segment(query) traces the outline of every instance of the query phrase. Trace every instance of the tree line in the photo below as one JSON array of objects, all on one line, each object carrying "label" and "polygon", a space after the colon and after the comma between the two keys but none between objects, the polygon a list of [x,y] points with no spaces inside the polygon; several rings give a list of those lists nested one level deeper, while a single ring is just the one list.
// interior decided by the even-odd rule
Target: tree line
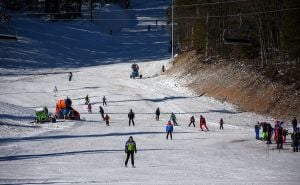
[{"label": "tree line", "polygon": [[[300,51],[300,0],[200,0],[174,0],[174,40],[180,47],[181,51],[196,50],[201,53],[206,57],[217,56],[228,58],[238,58],[249,63],[253,66],[269,70],[271,75],[275,76],[283,72],[285,76],[290,75],[293,82],[300,79],[300,63],[299,59]],[[167,12],[169,24],[171,21],[171,6]]]},{"label": "tree line", "polygon": [[77,17],[81,17],[82,15],[82,8],[84,4],[89,8],[88,11],[92,11],[96,6],[103,6],[106,4],[117,3],[121,4],[126,2],[129,0],[0,0],[1,4],[5,9],[17,11],[27,11],[32,12],[30,13],[37,12],[41,14],[34,14],[37,15],[49,15],[53,19],[73,19]]}]

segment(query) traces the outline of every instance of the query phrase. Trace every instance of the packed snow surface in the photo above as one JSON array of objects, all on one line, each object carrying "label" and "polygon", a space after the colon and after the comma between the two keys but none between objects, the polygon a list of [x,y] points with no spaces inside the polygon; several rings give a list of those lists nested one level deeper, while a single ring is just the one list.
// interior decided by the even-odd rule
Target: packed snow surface
[{"label": "packed snow surface", "polygon": [[[299,154],[290,151],[290,143],[284,145],[284,150],[276,150],[274,145],[267,146],[264,142],[255,140],[254,125],[259,121],[272,121],[274,120],[253,113],[243,112],[231,104],[220,102],[208,97],[196,95],[184,88],[175,80],[161,73],[162,64],[169,68],[168,51],[169,36],[166,27],[156,26],[154,21],[151,31],[147,30],[144,19],[164,18],[168,1],[133,1],[137,11],[122,12],[122,16],[137,17],[135,22],[121,22],[124,27],[111,35],[105,31],[110,27],[108,22],[100,29],[101,23],[80,21],[62,22],[46,22],[36,18],[16,20],[12,23],[18,31],[20,41],[0,43],[0,135],[0,184],[150,184],[299,184],[300,179],[299,172],[300,161]],[[73,107],[81,113],[82,120],[78,121],[63,120],[53,123],[38,124],[30,123],[34,118],[34,110],[47,105],[50,112],[54,112],[56,100],[70,97],[73,102]],[[133,136],[137,144],[135,159],[136,168],[125,168],[124,163],[125,158],[124,145],[129,136]],[[165,125],[172,111],[176,114],[179,125],[174,128],[173,140],[166,140]],[[105,95],[109,104],[103,108],[111,118],[110,126],[105,126],[98,111]],[[144,79],[130,79],[130,66],[133,61],[139,64]],[[199,126],[199,118],[201,114],[206,118],[210,132],[201,132]],[[127,115],[131,108],[136,114],[135,127],[129,127]],[[88,93],[92,103],[92,113],[88,113],[84,98]],[[158,106],[161,111],[161,120],[156,122],[154,112]],[[189,119],[193,114],[196,119],[196,127],[188,127]],[[124,10],[112,5],[106,5],[105,10]],[[218,130],[220,117],[224,119],[224,130]],[[73,80],[68,82],[68,71],[73,71]],[[118,11],[112,11],[111,13],[115,18]],[[59,92],[52,92],[56,85]]]}]

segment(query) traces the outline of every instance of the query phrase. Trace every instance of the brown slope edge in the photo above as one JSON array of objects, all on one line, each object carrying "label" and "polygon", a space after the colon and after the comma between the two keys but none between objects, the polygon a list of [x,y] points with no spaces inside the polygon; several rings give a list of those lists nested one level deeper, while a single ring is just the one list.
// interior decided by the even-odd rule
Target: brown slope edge
[{"label": "brown slope edge", "polygon": [[237,105],[242,109],[246,111],[250,111],[280,119],[290,119],[295,116],[300,117],[300,92],[293,87],[280,82],[273,82],[267,78],[260,74],[251,70],[240,64],[227,63],[223,62],[213,62],[205,63],[201,57],[193,52],[184,53],[177,57],[172,67],[167,71],[166,75],[175,75],[179,78],[184,78],[188,76],[188,81],[185,80],[184,85],[199,95],[204,94],[207,96],[213,97],[221,101],[226,101]]}]

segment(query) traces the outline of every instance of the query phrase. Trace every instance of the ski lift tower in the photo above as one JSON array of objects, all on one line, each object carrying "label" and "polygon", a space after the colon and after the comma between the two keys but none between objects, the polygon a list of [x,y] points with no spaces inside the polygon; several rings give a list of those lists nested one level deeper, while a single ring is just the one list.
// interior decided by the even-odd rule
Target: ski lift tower
[{"label": "ski lift tower", "polygon": [[172,46],[171,51],[171,62],[173,62],[174,58],[174,0],[172,0],[172,37],[171,48]]}]

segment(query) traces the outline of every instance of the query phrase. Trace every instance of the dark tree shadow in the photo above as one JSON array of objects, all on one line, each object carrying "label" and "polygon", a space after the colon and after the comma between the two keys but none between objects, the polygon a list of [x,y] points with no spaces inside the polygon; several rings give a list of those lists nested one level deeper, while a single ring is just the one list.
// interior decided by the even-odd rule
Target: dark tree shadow
[{"label": "dark tree shadow", "polygon": [[[112,153],[122,153],[125,151],[122,149],[108,149],[104,150],[84,150],[80,151],[64,152],[53,153],[41,154],[34,154],[20,155],[16,155],[10,156],[0,157],[0,161],[9,161],[18,160],[37,159],[41,158],[58,157],[66,156],[81,155],[95,154]],[[156,151],[169,150],[173,150],[171,149],[138,149],[139,152],[145,152],[152,151],[150,152]]]},{"label": "dark tree shadow", "polygon": [[[65,139],[84,138],[89,138],[106,137],[110,137],[115,136],[113,137],[120,136],[141,135],[158,134],[165,134],[165,132],[127,132],[123,133],[119,132],[114,132],[116,133],[99,134],[85,135],[58,135],[42,136],[24,137],[20,137],[4,138],[0,138],[0,143],[18,142],[29,141],[35,141],[54,140]],[[176,134],[180,134],[191,133],[193,132],[176,132]]]}]

